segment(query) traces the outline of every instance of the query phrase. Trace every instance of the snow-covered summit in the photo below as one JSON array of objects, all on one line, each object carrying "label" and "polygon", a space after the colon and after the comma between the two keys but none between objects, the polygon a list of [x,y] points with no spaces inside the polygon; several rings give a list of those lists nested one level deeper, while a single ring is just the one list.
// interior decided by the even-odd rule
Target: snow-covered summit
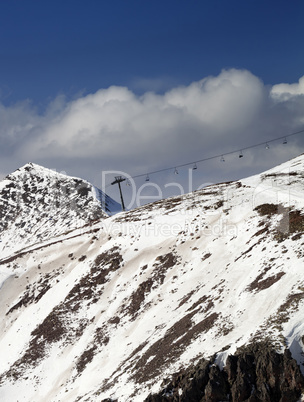
[{"label": "snow-covered summit", "polygon": [[117,203],[85,180],[68,176],[32,163],[29,163],[7,176],[0,184],[0,259],[15,250],[19,250],[28,245],[39,242],[92,222],[97,219],[107,218],[111,210],[118,207]]},{"label": "snow-covered summit", "polygon": [[[208,399],[205,393],[217,384],[214,366],[224,367],[228,356],[236,353],[247,345],[267,340],[278,353],[288,348],[304,373],[304,275],[304,159],[303,155],[276,168],[250,178],[228,183],[220,183],[189,194],[160,201],[95,222],[84,231],[75,230],[56,239],[34,245],[1,261],[0,306],[0,399],[4,401],[94,401],[143,402],[150,393],[161,392],[153,401],[187,400],[183,397],[187,387],[196,382],[196,373],[190,370],[189,384],[161,389],[168,385],[171,375],[180,370],[186,370],[202,358],[212,359],[205,387],[199,391],[199,399],[188,400],[221,401],[261,400],[294,401],[302,385],[298,381],[300,369],[292,359],[289,370],[274,364],[268,383],[258,384],[256,373],[259,365],[247,358],[246,364],[252,363],[248,379],[249,397],[232,399],[231,389],[239,390],[244,379],[242,371],[237,381],[231,377],[225,398]],[[284,384],[274,400],[257,397],[261,387],[270,392],[276,379]],[[291,400],[290,387],[295,390]],[[244,396],[245,386],[240,391]]]}]

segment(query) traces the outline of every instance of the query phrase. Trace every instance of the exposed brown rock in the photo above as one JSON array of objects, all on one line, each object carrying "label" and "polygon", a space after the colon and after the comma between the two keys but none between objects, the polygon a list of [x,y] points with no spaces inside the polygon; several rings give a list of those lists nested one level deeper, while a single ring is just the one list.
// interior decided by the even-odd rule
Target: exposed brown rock
[{"label": "exposed brown rock", "polygon": [[184,370],[174,375],[170,383],[159,393],[148,397],[144,402],[164,402],[168,401],[177,402],[218,402],[222,401],[243,402],[298,402],[304,387],[304,378],[297,363],[292,357],[288,349],[282,354],[276,352],[269,343],[263,342],[249,345],[245,347],[234,355],[230,355],[227,359],[226,365],[222,371],[210,360],[202,359],[196,366]]}]

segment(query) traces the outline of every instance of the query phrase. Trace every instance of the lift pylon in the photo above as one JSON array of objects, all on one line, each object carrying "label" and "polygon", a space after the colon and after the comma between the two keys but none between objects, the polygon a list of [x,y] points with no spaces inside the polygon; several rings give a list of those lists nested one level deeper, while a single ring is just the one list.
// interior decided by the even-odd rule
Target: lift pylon
[{"label": "lift pylon", "polygon": [[121,176],[116,176],[115,179],[116,180],[112,182],[111,185],[118,184],[119,189],[120,193],[121,203],[123,212],[124,210],[125,212],[125,207],[123,197],[120,183],[126,180],[126,179]]}]

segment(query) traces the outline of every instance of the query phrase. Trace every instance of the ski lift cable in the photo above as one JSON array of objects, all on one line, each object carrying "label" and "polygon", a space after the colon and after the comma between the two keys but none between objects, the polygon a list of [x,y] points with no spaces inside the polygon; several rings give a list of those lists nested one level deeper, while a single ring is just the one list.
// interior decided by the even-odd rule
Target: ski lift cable
[{"label": "ski lift cable", "polygon": [[[198,160],[190,162],[161,169],[141,174],[130,176],[129,179],[134,179],[147,176],[147,175],[151,175],[167,171],[174,171],[176,169],[192,165],[196,165],[196,164],[214,159],[220,158],[223,162],[224,156],[235,154],[237,153],[240,154],[240,152],[257,147],[267,144],[272,143],[284,139],[284,140],[292,136],[302,133],[304,133],[304,128],[302,130],[278,137],[271,139],[255,144],[228,152],[215,155]],[[112,184],[109,184],[104,187],[107,188]]]},{"label": "ski lift cable", "polygon": [[238,153],[240,154],[242,151],[265,145],[265,143],[269,144],[270,143],[275,142],[279,140],[285,139],[290,137],[304,132],[304,129],[287,135],[282,136],[255,144],[228,152],[215,155],[198,160],[193,161],[178,165],[173,166],[166,168],[161,169],[142,174],[131,176],[132,179],[147,176],[148,173],[149,177],[151,175],[167,171],[172,170],[175,172],[178,168],[186,167],[187,166],[196,164],[214,159],[221,158],[221,157],[233,154]]}]

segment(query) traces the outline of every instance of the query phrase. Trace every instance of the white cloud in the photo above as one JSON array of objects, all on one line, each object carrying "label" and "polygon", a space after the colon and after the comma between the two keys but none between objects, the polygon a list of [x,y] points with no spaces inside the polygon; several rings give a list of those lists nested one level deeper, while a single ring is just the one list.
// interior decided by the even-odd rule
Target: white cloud
[{"label": "white cloud", "polygon": [[289,84],[285,83],[278,84],[273,86],[271,91],[271,95],[274,99],[278,101],[283,100],[281,101],[287,100],[297,95],[304,95],[304,76],[300,78],[298,83]]},{"label": "white cloud", "polygon": [[[127,150],[134,158],[139,150],[143,152],[148,148],[158,150],[160,141],[165,147],[177,142],[178,147],[181,143],[196,140],[203,135],[208,142],[208,132],[213,133],[218,137],[228,131],[245,128],[257,117],[264,101],[265,94],[264,88],[260,80],[247,71],[230,70],[222,72],[218,77],[210,77],[185,87],[174,88],[163,95],[156,95],[151,92],[137,98],[128,88],[118,87],[112,87],[78,99],[65,106],[64,110],[46,126],[40,137],[33,142],[29,142],[26,151],[30,156],[38,154],[42,157],[65,155],[80,157],[115,154],[120,154],[120,149]],[[208,130],[204,136],[204,130]]]},{"label": "white cloud", "polygon": [[1,145],[5,144],[10,145],[14,145],[24,137],[27,133],[37,125],[37,118],[35,110],[29,101],[24,101],[18,103],[11,107],[5,107],[0,102],[0,135]]},{"label": "white cloud", "polygon": [[[0,170],[9,172],[27,162],[32,161],[59,170],[65,170],[68,174],[81,176],[94,181],[97,170],[113,169],[122,170],[133,175],[180,164],[227,152],[291,133],[303,129],[304,117],[304,98],[297,95],[304,92],[304,76],[300,79],[298,84],[279,84],[271,88],[266,87],[259,78],[245,70],[230,69],[222,71],[217,77],[207,77],[190,85],[173,88],[162,95],[151,92],[138,96],[125,87],[110,87],[68,102],[62,94],[50,103],[44,114],[39,114],[29,101],[6,107],[0,104],[0,140],[2,157],[0,163]],[[291,138],[287,146],[275,152],[279,144],[271,144],[271,152],[266,158],[263,152],[247,151],[248,157],[242,159],[242,166],[237,158],[230,157],[230,164],[225,165],[225,177],[221,177],[223,167],[216,162],[209,164],[207,170],[209,175],[205,181],[222,180],[228,175],[236,178],[268,168],[293,156],[299,148],[299,153],[304,151],[303,142],[298,138]],[[288,92],[288,98],[283,102],[277,102],[278,97]]]},{"label": "white cloud", "polygon": [[194,116],[200,121],[213,127],[221,130],[229,128],[234,128],[248,125],[256,116],[263,104],[264,92],[263,83],[249,72],[244,70],[234,70],[224,71],[217,77],[208,77],[187,87],[173,89],[164,96],[168,103],[182,109],[187,113]]}]

